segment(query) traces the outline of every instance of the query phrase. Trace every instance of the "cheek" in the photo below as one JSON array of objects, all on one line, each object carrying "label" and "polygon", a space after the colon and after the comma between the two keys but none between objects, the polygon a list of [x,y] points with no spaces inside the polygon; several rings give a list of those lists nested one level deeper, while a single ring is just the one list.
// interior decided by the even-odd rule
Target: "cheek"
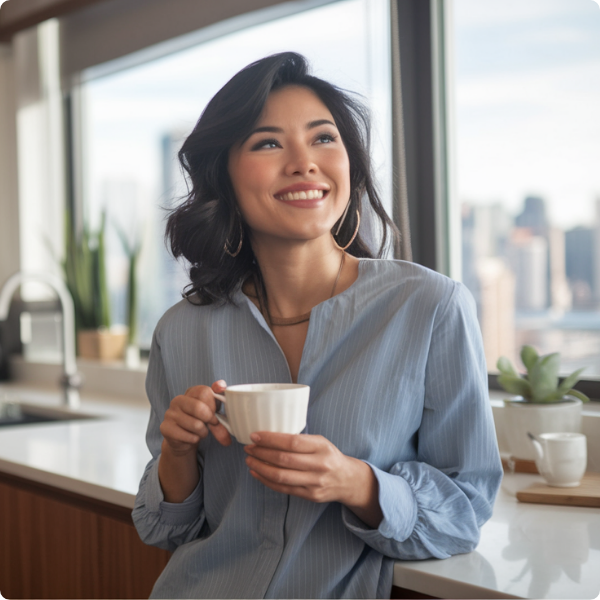
[{"label": "cheek", "polygon": [[271,170],[267,164],[259,160],[243,160],[235,167],[235,177],[232,177],[235,193],[240,197],[251,195],[262,195],[269,191],[272,178]]},{"label": "cheek", "polygon": [[351,185],[350,182],[350,164],[349,159],[346,153],[343,154],[339,156],[333,166],[336,171],[340,189],[340,191],[344,190],[343,191],[349,198]]}]

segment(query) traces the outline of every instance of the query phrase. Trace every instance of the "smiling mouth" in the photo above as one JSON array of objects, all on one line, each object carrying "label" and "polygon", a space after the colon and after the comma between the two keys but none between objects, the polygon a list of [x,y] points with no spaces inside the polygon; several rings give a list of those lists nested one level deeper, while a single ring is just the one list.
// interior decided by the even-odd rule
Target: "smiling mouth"
[{"label": "smiling mouth", "polygon": [[306,190],[304,191],[290,192],[283,194],[279,194],[275,196],[278,200],[286,201],[307,200],[312,200],[321,199],[327,194],[327,190]]}]

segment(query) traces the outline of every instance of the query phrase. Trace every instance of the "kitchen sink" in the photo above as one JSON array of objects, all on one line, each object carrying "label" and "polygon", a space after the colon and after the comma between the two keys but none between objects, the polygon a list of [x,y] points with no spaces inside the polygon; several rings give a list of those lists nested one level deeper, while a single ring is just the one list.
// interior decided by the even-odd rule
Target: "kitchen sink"
[{"label": "kitchen sink", "polygon": [[0,427],[5,427],[43,423],[53,423],[77,420],[84,420],[98,418],[96,416],[84,414],[66,408],[41,406],[22,402],[6,401],[0,401]]}]

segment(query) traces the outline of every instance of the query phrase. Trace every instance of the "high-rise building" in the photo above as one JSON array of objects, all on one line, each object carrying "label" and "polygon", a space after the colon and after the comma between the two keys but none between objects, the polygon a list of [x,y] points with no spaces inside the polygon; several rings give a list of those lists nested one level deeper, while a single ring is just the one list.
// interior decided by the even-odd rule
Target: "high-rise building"
[{"label": "high-rise building", "polygon": [[566,263],[565,234],[563,230],[557,227],[550,226],[548,230],[549,254],[550,280],[550,307],[554,313],[563,313],[569,311],[572,307],[572,294],[568,282],[566,272]]},{"label": "high-rise building", "polygon": [[536,196],[529,196],[525,198],[523,211],[515,218],[515,226],[521,228],[527,228],[536,236],[546,236],[548,231],[549,224],[546,212],[545,200]]},{"label": "high-rise building", "polygon": [[578,309],[589,309],[593,307],[593,298],[595,281],[594,266],[594,244],[595,228],[579,226],[565,232],[565,260],[566,274],[573,297],[573,308]]},{"label": "high-rise building", "polygon": [[463,281],[474,295],[480,311],[479,289],[480,279],[477,262],[480,258],[506,257],[507,242],[513,225],[512,219],[502,204],[497,203],[490,205],[472,205],[464,202],[462,209],[462,247]]},{"label": "high-rise building", "polygon": [[539,235],[534,235],[529,228],[515,228],[511,237],[509,253],[510,257],[510,264],[515,275],[516,285],[516,308],[523,310],[534,310],[538,311],[545,310],[548,305],[548,244],[545,238]]},{"label": "high-rise building", "polygon": [[515,336],[515,277],[502,258],[488,258],[477,259],[477,271],[479,278],[480,300],[479,317],[487,366],[489,371],[496,371],[496,362],[500,356],[506,356],[514,363],[517,355]]}]

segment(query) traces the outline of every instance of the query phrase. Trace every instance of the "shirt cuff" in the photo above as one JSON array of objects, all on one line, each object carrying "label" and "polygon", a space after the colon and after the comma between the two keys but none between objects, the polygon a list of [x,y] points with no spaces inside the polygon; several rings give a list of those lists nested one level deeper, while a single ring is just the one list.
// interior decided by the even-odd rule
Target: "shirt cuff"
[{"label": "shirt cuff", "polygon": [[160,482],[158,472],[159,457],[148,472],[146,486],[146,506],[150,512],[159,513],[161,522],[168,525],[183,525],[197,518],[202,504],[202,493],[203,489],[201,476],[196,487],[188,497],[181,503],[171,503],[164,500],[164,496]]},{"label": "shirt cuff", "polygon": [[371,468],[378,482],[378,499],[383,514],[383,518],[377,529],[370,528],[346,506],[342,507],[342,515],[346,527],[366,542],[374,541],[381,536],[398,541],[404,541],[412,534],[417,520],[417,501],[409,484],[403,477],[385,472],[367,462]]}]

